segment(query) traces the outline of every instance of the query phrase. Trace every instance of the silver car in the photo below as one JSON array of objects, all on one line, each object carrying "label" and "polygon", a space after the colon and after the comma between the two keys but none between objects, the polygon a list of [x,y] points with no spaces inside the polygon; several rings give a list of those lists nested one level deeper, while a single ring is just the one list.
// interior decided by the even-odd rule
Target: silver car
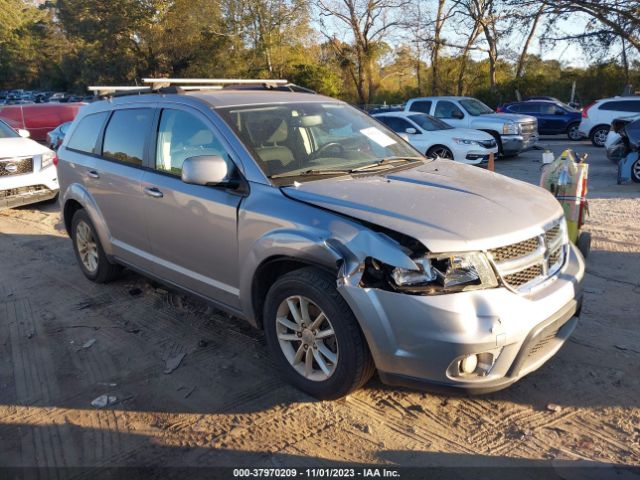
[{"label": "silver car", "polygon": [[124,96],[83,106],[59,150],[60,198],[65,225],[84,276],[97,283],[112,280],[124,266],[199,297],[263,330],[278,370],[295,386],[321,399],[339,398],[365,384],[376,370],[383,382],[394,385],[452,387],[474,392],[500,390],[540,367],[560,349],[575,327],[580,310],[580,286],[585,268],[582,256],[568,240],[562,208],[550,194],[537,187],[449,160],[428,160],[396,134],[357,109],[334,99],[306,93],[226,88],[218,91]]}]

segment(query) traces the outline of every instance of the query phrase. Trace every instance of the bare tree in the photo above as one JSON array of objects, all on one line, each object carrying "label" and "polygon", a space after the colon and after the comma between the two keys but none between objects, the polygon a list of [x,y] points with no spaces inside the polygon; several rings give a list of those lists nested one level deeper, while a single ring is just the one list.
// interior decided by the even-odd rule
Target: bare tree
[{"label": "bare tree", "polygon": [[522,46],[516,69],[516,79],[521,78],[524,74],[524,66],[529,47],[538,27],[547,7],[544,3],[536,9],[535,14],[531,17],[525,17],[523,20],[531,22],[528,35],[526,37]]},{"label": "bare tree", "polygon": [[[349,73],[354,81],[359,102],[364,104],[370,103],[375,92],[376,86],[374,75],[374,66],[377,54],[380,50],[380,45],[390,29],[400,24],[399,19],[393,15],[400,12],[407,5],[409,0],[315,0],[315,4],[320,13],[320,19],[324,34],[330,39],[330,43],[341,56],[346,61],[345,52],[351,53],[351,59],[346,65],[351,69]],[[336,36],[326,33],[330,30],[329,19],[343,27],[343,32],[354,38],[352,50],[345,49],[345,43],[337,40]]]}]

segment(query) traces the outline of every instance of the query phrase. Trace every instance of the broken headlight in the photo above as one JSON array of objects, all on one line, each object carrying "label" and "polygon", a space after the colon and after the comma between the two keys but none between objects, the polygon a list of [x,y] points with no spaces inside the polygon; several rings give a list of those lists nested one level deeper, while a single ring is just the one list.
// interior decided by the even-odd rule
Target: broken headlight
[{"label": "broken headlight", "polygon": [[368,278],[376,278],[386,277],[387,285],[394,290],[414,294],[440,294],[497,287],[498,282],[494,272],[485,254],[481,252],[474,252],[470,253],[429,254],[414,260],[419,269],[411,270],[384,265],[372,260],[367,266]]}]

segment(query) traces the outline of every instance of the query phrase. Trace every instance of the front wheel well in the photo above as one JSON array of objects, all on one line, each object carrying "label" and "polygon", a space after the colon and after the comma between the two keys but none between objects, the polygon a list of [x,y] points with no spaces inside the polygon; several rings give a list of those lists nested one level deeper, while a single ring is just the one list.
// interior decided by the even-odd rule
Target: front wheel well
[{"label": "front wheel well", "polygon": [[271,287],[279,277],[293,271],[308,267],[314,267],[331,273],[337,276],[337,266],[333,269],[325,266],[297,258],[280,256],[267,259],[261,263],[254,274],[252,282],[252,304],[255,317],[255,322],[258,328],[263,329],[263,312],[265,300],[268,292]]},{"label": "front wheel well", "polygon": [[74,214],[79,210],[83,208],[81,204],[75,200],[71,199],[66,202],[64,206],[63,212],[63,216],[65,228],[69,236],[71,236],[71,225]]}]

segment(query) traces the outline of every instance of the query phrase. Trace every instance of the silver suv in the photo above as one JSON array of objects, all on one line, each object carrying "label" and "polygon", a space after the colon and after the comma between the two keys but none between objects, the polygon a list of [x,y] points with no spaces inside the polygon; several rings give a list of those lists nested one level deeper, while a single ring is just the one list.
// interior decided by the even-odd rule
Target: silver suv
[{"label": "silver suv", "polygon": [[263,330],[277,367],[292,384],[319,398],[338,398],[364,385],[376,369],[383,382],[394,385],[456,387],[479,393],[502,389],[541,366],[558,351],[574,329],[580,309],[580,286],[584,273],[584,258],[568,240],[562,208],[550,194],[534,186],[447,160],[429,160],[376,120],[340,101],[314,94],[232,87],[214,91],[192,90],[117,97],[84,106],[59,149],[59,175],[64,222],[84,276],[97,283],[112,280],[123,266],[200,297]]}]

